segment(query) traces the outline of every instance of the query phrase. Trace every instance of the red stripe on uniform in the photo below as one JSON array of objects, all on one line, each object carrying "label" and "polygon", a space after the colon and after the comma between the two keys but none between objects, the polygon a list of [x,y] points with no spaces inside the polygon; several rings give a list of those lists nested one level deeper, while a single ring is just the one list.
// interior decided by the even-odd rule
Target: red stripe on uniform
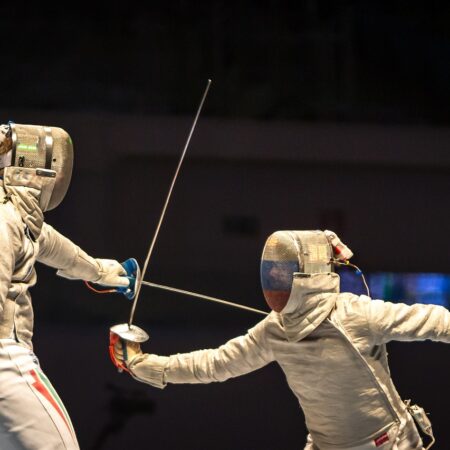
[{"label": "red stripe on uniform", "polygon": [[384,434],[375,439],[374,442],[377,448],[378,447],[379,447],[384,444],[384,443],[389,441],[389,438],[388,433],[384,433]]},{"label": "red stripe on uniform", "polygon": [[30,373],[34,380],[34,382],[32,385],[53,407],[57,412],[63,420],[69,430],[70,434],[72,432],[68,423],[63,413],[49,391],[47,389],[44,384],[43,384],[34,370],[31,370]]}]

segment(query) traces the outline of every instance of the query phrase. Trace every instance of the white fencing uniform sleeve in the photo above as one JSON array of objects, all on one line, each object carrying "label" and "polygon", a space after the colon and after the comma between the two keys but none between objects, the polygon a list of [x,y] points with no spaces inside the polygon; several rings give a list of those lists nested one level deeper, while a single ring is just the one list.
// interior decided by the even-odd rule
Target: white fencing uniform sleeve
[{"label": "white fencing uniform sleeve", "polygon": [[415,305],[396,304],[379,300],[374,300],[366,302],[366,313],[370,330],[374,337],[377,344],[382,344],[393,340],[404,341],[411,341],[430,340],[450,343],[450,312],[444,307],[435,305],[413,304]]},{"label": "white fencing uniform sleeve", "polygon": [[165,357],[145,354],[138,356],[131,361],[128,366],[133,376],[140,381],[162,388],[168,383],[202,383],[219,382],[251,372],[265,366],[275,358],[266,342],[264,328],[264,320],[245,335],[233,339],[218,348],[197,351]]},{"label": "white fencing uniform sleeve", "polygon": [[73,280],[83,280],[97,283],[102,285],[116,287],[114,286],[128,287],[129,281],[126,277],[126,271],[118,261],[109,259],[96,259],[90,256],[80,248],[49,225],[44,222],[39,240],[40,248],[37,260],[47,265],[58,269],[57,274],[62,277]]},{"label": "white fencing uniform sleeve", "polygon": [[65,237],[48,224],[44,223],[39,240],[40,248],[37,260],[42,263],[51,267],[58,269],[58,275],[71,279],[80,279],[88,281],[96,281],[100,276],[100,266],[97,261],[86,253],[67,238]]}]

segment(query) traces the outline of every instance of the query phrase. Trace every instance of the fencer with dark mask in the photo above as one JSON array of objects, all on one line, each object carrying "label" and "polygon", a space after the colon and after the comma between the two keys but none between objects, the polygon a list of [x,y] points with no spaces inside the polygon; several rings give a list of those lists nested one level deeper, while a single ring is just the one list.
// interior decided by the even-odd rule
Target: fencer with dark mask
[{"label": "fencer with dark mask", "polygon": [[417,450],[425,448],[415,422],[433,439],[431,427],[422,409],[402,401],[391,378],[385,345],[390,341],[418,341],[427,339],[450,343],[450,312],[441,306],[417,304],[412,305],[398,304],[372,299],[367,295],[340,293],[340,277],[334,271],[335,264],[346,264],[352,253],[332,231],[278,231],[267,239],[262,256],[261,273],[263,292],[272,312],[244,335],[233,339],[218,348],[164,356],[142,353],[139,343],[117,339],[112,353],[114,364],[123,364],[135,379],[159,388],[171,383],[202,383],[219,382],[248,373],[276,361],[285,373],[289,386],[298,399],[304,414],[309,433],[305,450],[361,450],[376,449]]},{"label": "fencer with dark mask", "polygon": [[29,289],[35,285],[37,278],[34,266],[37,261],[57,269],[60,276],[71,279],[80,279],[110,286],[125,287],[129,284],[125,270],[118,261],[105,259],[94,259],[44,221],[44,213],[56,207],[63,199],[69,186],[72,172],[73,154],[72,142],[69,135],[61,128],[30,125],[9,124],[0,126],[0,340],[0,449],[7,450],[79,449],[77,439],[65,407],[41,369],[32,347],[33,323],[33,309]]}]

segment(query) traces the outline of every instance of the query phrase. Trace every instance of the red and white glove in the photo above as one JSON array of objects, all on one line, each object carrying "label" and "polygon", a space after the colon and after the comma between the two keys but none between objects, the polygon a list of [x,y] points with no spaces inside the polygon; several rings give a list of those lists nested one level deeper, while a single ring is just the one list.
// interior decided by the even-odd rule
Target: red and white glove
[{"label": "red and white glove", "polygon": [[121,338],[115,333],[110,331],[109,350],[110,357],[113,364],[117,367],[119,371],[125,371],[129,372],[127,366],[130,361],[132,361],[135,356],[142,354],[142,351],[139,343],[127,341]]}]

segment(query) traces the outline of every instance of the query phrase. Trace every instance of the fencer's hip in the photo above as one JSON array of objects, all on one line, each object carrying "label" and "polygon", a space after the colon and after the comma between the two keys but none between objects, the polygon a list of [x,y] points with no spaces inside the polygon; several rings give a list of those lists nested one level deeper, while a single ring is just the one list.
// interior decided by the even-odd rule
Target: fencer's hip
[{"label": "fencer's hip", "polygon": [[77,441],[70,419],[62,402],[49,381],[41,369],[34,353],[28,348],[19,344],[14,339],[0,339],[0,449],[5,450],[80,450]]}]

